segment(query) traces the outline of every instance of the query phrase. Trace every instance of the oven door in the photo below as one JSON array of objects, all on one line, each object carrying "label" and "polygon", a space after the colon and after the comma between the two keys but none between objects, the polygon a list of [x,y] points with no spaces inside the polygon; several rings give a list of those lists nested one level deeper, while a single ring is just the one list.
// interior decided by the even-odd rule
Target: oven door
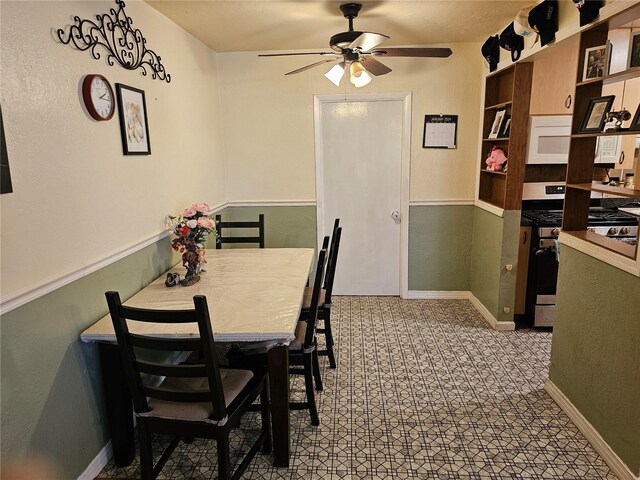
[{"label": "oven door", "polygon": [[558,272],[558,263],[555,250],[550,248],[544,248],[536,250],[531,260],[534,264],[533,287],[530,292],[531,296],[531,313],[534,327],[552,327],[555,314],[555,309],[556,291]]}]

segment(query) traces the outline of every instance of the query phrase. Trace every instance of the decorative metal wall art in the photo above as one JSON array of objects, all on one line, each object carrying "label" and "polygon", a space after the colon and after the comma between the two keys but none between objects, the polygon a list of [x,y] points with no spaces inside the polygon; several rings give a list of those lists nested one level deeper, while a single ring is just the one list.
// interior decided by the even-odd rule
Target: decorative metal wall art
[{"label": "decorative metal wall art", "polygon": [[109,14],[96,15],[97,23],[90,20],[74,16],[75,25],[70,26],[68,34],[64,29],[58,29],[57,34],[60,41],[65,44],[73,43],[74,47],[82,51],[89,50],[94,59],[101,59],[100,48],[104,48],[107,53],[107,63],[113,67],[115,59],[123,68],[130,70],[142,69],[142,75],[146,76],[149,70],[153,79],[165,80],[168,84],[172,79],[161,62],[161,58],[153,51],[146,48],[146,40],[143,36],[141,31],[132,27],[133,21],[124,11],[125,4],[123,0],[115,0],[119,9],[111,8]]}]

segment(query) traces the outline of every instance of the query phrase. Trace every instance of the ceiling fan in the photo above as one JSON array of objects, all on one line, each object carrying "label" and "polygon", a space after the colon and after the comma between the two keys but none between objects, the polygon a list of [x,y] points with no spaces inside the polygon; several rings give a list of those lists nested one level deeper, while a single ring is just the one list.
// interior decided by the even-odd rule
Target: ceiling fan
[{"label": "ceiling fan", "polygon": [[375,48],[390,37],[379,33],[354,31],[353,22],[363,6],[358,3],[347,3],[340,6],[340,9],[349,22],[349,31],[336,34],[330,38],[329,44],[333,52],[300,52],[292,53],[258,54],[263,57],[311,55],[318,55],[329,57],[289,72],[284,75],[296,74],[320,65],[339,61],[324,75],[338,87],[348,66],[350,73],[350,82],[357,87],[366,86],[371,80],[371,75],[377,76],[386,74],[393,71],[374,57],[382,58],[387,57],[436,57],[445,58],[450,56],[453,52],[448,48]]}]

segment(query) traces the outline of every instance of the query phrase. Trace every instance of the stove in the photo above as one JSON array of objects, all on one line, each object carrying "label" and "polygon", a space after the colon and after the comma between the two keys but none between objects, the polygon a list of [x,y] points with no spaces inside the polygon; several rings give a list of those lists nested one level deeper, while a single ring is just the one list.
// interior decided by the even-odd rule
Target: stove
[{"label": "stove", "polygon": [[[535,327],[552,327],[555,314],[555,304],[558,264],[557,239],[561,231],[562,219],[562,211],[557,202],[547,204],[537,201],[534,209],[526,209],[531,203],[523,202],[522,218],[527,220],[531,227],[531,246],[528,258],[528,269],[525,306],[525,318]],[[594,206],[589,209],[588,224],[588,230],[613,239],[633,245],[637,245],[638,229],[638,216],[612,209]],[[546,204],[550,208],[544,208]]]}]

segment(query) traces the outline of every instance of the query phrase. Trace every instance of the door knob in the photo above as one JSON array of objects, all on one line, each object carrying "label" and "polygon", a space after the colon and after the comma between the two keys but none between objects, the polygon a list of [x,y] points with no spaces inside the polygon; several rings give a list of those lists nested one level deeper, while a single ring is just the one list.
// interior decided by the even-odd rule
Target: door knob
[{"label": "door knob", "polygon": [[391,218],[397,223],[399,223],[401,215],[400,214],[398,211],[393,211],[391,214]]}]

